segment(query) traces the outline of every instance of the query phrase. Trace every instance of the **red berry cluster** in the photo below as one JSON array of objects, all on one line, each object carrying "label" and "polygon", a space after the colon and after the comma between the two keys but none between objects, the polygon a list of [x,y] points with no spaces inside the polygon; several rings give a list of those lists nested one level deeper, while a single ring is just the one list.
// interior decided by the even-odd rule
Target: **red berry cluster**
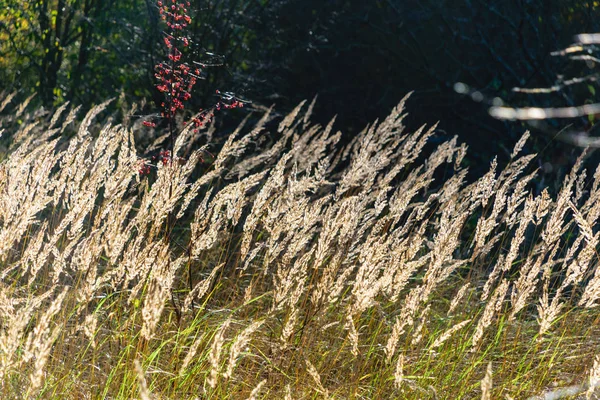
[{"label": "red berry cluster", "polygon": [[[160,92],[164,93],[165,99],[161,104],[161,117],[173,123],[177,111],[186,109],[184,103],[190,99],[192,90],[202,72],[200,68],[192,68],[181,59],[183,55],[180,48],[189,47],[190,39],[181,33],[191,24],[191,18],[188,14],[189,2],[179,2],[175,0],[158,0],[157,4],[161,18],[166,24],[168,28],[165,33],[164,42],[169,52],[167,61],[158,63],[155,67],[155,77],[159,82],[156,87]],[[217,90],[220,100],[211,109],[205,110],[191,120],[196,130],[214,118],[214,110],[229,109],[243,107],[243,103],[228,93],[224,96]],[[142,123],[148,127],[156,127],[156,123],[149,120]],[[194,63],[201,67],[203,63]]]},{"label": "red berry cluster", "polygon": [[[228,103],[222,99],[215,104],[212,108],[206,110],[202,110],[198,115],[192,118],[190,122],[194,124],[195,127],[194,132],[198,132],[198,129],[211,121],[214,117],[214,110],[218,111],[222,109],[228,109],[241,108],[245,105],[241,100],[235,99]],[[220,93],[217,89],[217,94],[221,95]]]},{"label": "red berry cluster", "polygon": [[171,152],[168,150],[161,150],[158,156],[153,156],[152,159],[154,161],[160,162],[165,166],[170,163],[171,159]]},{"label": "red berry cluster", "polygon": [[150,165],[146,160],[143,159],[139,160],[138,161],[138,166],[137,164],[138,172],[140,176],[147,175],[150,173]]},{"label": "red berry cluster", "polygon": [[[156,3],[158,7],[161,19],[165,22],[167,28],[164,33],[163,41],[168,51],[168,59],[155,65],[155,76],[158,81],[156,87],[164,96],[164,100],[161,104],[161,118],[167,120],[169,124],[172,148],[174,143],[175,129],[175,118],[178,111],[185,109],[185,102],[191,99],[192,90],[202,72],[201,68],[206,66],[202,63],[194,62],[198,67],[193,68],[183,60],[184,55],[182,51],[190,45],[190,39],[184,34],[185,30],[191,23],[191,17],[187,14],[190,6],[190,1],[166,0],[158,0]],[[212,120],[215,110],[228,109],[243,107],[243,102],[238,99],[230,93],[222,94],[217,90],[219,101],[209,109],[203,110],[190,121],[194,126],[196,132],[201,127]],[[165,165],[172,161],[171,152],[162,150],[157,160]],[[158,126],[154,120],[145,120],[142,125],[152,128]],[[146,163],[139,170],[142,175],[147,174],[150,170]]]},{"label": "red berry cluster", "polygon": [[221,110],[221,108],[225,109],[229,109],[240,108],[244,106],[243,102],[242,102],[238,100],[234,100],[233,102],[228,104],[229,103],[219,102],[217,103],[216,108],[217,110]]},{"label": "red berry cluster", "polygon": [[211,110],[202,110],[198,115],[193,118],[192,117],[191,123],[193,123],[195,127],[194,132],[198,133],[198,128],[199,128],[203,126],[207,123],[211,121],[214,116],[214,112]]},{"label": "red berry cluster", "polygon": [[239,99],[233,94],[230,92],[221,93],[219,90],[216,90],[216,94],[220,97],[220,101],[215,105],[216,110],[240,108],[244,107],[244,101]]},{"label": "red berry cluster", "polygon": [[188,26],[191,22],[191,17],[187,13],[191,3],[188,1],[179,3],[175,0],[169,2],[168,0],[162,1],[159,0],[157,3],[162,20],[165,21],[170,30],[182,30]]},{"label": "red berry cluster", "polygon": [[[166,165],[170,162],[171,158],[171,154],[169,150],[161,150],[158,157],[158,160],[164,164],[162,165]],[[156,159],[156,157],[153,157],[153,159]]]},{"label": "red berry cluster", "polygon": [[177,111],[185,108],[183,103],[191,98],[191,92],[201,72],[199,68],[192,69],[188,64],[182,61],[182,53],[181,49],[189,46],[191,40],[182,33],[192,21],[187,12],[191,2],[163,1],[157,2],[161,18],[166,24],[168,28],[165,33],[164,42],[169,52],[167,62],[160,62],[155,67],[155,77],[160,81],[156,88],[165,95],[165,101],[161,103],[162,112],[161,116],[169,120],[173,119]]},{"label": "red berry cluster", "polygon": [[170,64],[160,63],[155,66],[156,71],[155,76],[160,82],[156,87],[161,92],[165,94],[165,101],[160,104],[163,110],[161,114],[163,118],[171,119],[175,117],[176,111],[185,109],[184,102],[190,100],[192,88],[195,84],[200,73],[200,69],[196,69],[192,72],[190,67],[186,63],[181,63],[178,55]]},{"label": "red berry cluster", "polygon": [[[153,162],[160,162],[165,166],[169,164],[171,160],[171,152],[168,150],[161,150],[158,156],[153,156],[152,159]],[[150,174],[151,168],[153,164],[144,159],[140,159],[138,162],[138,172],[141,176]],[[186,161],[184,159],[180,159],[176,157],[177,161],[181,163]]]}]

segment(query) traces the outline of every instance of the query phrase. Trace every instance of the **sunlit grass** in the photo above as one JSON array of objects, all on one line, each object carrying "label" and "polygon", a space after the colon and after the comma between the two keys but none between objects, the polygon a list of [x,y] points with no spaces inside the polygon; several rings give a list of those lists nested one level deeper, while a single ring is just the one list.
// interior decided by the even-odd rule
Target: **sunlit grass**
[{"label": "sunlit grass", "polygon": [[[595,248],[600,189],[575,167],[558,196],[531,193],[527,166],[532,157],[515,157],[502,173],[492,164],[489,174],[467,186],[461,162],[465,149],[452,140],[418,158],[433,130],[405,133],[401,104],[387,120],[361,134],[347,147],[338,147],[329,130],[311,126],[299,108],[287,118],[268,148],[245,149],[266,122],[244,136],[232,136],[208,166],[194,156],[186,156],[187,164],[158,165],[150,177],[137,175],[138,153],[131,130],[119,127],[90,128],[91,116],[69,137],[50,142],[61,130],[47,135],[48,127],[4,124],[15,131],[0,167],[0,397],[8,399],[245,399],[457,399],[482,398],[482,381],[491,362],[491,398],[525,399],[573,385],[585,392],[600,341]],[[447,180],[436,182],[434,171],[443,166]]]}]

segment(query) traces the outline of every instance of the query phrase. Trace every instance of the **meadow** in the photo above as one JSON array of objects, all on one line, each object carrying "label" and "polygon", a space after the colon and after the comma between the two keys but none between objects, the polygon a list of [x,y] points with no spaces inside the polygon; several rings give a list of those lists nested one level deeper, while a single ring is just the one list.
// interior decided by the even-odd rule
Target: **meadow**
[{"label": "meadow", "polygon": [[5,399],[505,399],[595,398],[594,388],[600,381],[598,227],[600,212],[600,168],[586,172],[584,151],[556,193],[534,191],[536,154],[522,154],[528,133],[515,146],[509,164],[500,169],[494,159],[485,175],[469,180],[465,145],[427,125],[410,132],[404,125],[406,97],[385,120],[374,122],[345,144],[333,121],[325,127],[310,123],[315,102],[304,102],[286,117],[276,117],[272,109],[253,111],[233,133],[221,136],[211,124],[196,132],[188,126],[176,137],[173,160],[152,159],[166,137],[145,128],[128,109],[120,125],[105,115],[106,102],[85,113],[66,104],[47,117],[24,103],[16,106],[9,95],[0,108],[0,270],[0,398]]}]

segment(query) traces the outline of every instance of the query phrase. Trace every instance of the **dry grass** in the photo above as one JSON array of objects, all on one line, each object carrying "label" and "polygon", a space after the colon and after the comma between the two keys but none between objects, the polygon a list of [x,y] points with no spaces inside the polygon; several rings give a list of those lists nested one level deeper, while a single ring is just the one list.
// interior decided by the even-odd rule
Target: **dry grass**
[{"label": "dry grass", "polygon": [[158,166],[149,177],[138,177],[139,149],[134,140],[141,128],[107,124],[91,129],[105,105],[92,109],[74,129],[77,111],[58,110],[49,123],[34,123],[24,107],[7,116],[0,126],[8,143],[0,165],[0,397],[4,399],[39,398],[68,399],[253,399],[526,398],[571,385],[580,385],[581,396],[593,397],[598,375],[600,274],[597,254],[600,207],[600,168],[590,180],[578,161],[555,199],[545,191],[534,197],[527,184],[536,176],[530,165],[534,156],[519,156],[525,139],[517,144],[510,164],[500,172],[494,160],[489,172],[472,184],[465,184],[466,171],[461,162],[466,150],[454,137],[421,155],[436,127],[407,132],[403,125],[404,99],[386,120],[370,126],[347,145],[339,145],[340,134],[327,127],[312,126],[304,103],[280,122],[276,132],[268,132],[273,120],[268,111],[254,128],[239,127],[210,163],[202,163],[202,141],[211,141],[212,129],[197,137],[184,131],[175,147],[186,162]]}]

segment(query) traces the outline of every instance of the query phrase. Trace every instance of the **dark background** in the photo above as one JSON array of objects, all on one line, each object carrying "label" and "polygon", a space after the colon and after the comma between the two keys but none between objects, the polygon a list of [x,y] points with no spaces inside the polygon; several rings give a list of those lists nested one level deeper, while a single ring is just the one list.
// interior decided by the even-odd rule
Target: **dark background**
[{"label": "dark background", "polygon": [[[231,91],[257,105],[274,105],[282,115],[303,100],[319,95],[313,119],[324,124],[337,114],[336,128],[349,137],[377,118],[385,117],[406,93],[415,91],[408,105],[410,128],[440,120],[438,140],[457,135],[470,146],[469,158],[474,170],[486,170],[493,155],[505,163],[515,142],[528,127],[523,123],[498,121],[488,115],[488,103],[496,97],[513,106],[563,106],[596,102],[595,79],[545,95],[512,92],[512,87],[548,87],[562,80],[595,73],[596,64],[549,54],[572,43],[574,34],[599,31],[600,2],[575,0],[369,0],[193,0],[192,25],[188,31],[196,50],[186,57],[206,61],[219,61],[207,52],[223,56],[223,66],[206,69],[205,78],[196,87],[190,108],[206,107],[215,102],[215,89]],[[35,102],[49,109],[67,100],[87,107],[123,93],[129,103],[149,99],[148,111],[161,100],[153,76],[153,65],[166,56],[162,45],[162,28],[155,3],[149,0],[42,0],[30,1],[0,0],[0,91],[5,95],[17,90],[21,100],[36,92]],[[568,124],[585,134],[594,134],[594,117],[549,122],[545,128],[536,130],[525,151],[541,153],[536,163],[549,178],[564,173],[580,150],[557,139],[555,133]],[[472,96],[459,95],[454,89],[455,82],[463,82],[479,94]],[[235,122],[248,110],[232,110],[225,119]]]}]

